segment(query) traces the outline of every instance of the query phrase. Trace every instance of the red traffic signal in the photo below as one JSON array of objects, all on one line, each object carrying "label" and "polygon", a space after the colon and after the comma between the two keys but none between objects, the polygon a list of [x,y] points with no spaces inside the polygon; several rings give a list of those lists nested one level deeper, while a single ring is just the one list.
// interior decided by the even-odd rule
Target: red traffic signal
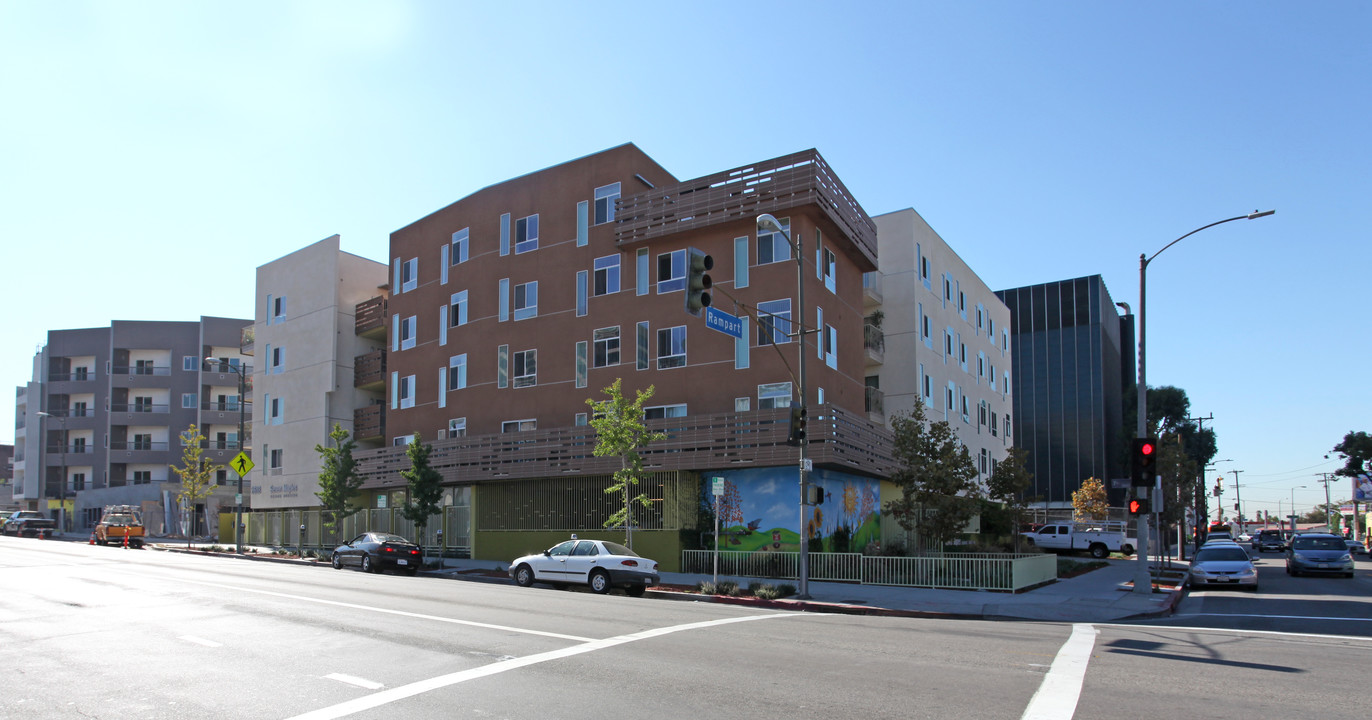
[{"label": "red traffic signal", "polygon": [[1139,453],[1143,456],[1151,456],[1155,451],[1155,445],[1146,439],[1139,445]]},{"label": "red traffic signal", "polygon": [[1135,487],[1151,487],[1157,474],[1157,438],[1136,438],[1132,440],[1130,459],[1130,475],[1131,485]]},{"label": "red traffic signal", "polygon": [[1144,505],[1143,501],[1136,499],[1132,499],[1128,501],[1128,515],[1139,515],[1144,513]]}]

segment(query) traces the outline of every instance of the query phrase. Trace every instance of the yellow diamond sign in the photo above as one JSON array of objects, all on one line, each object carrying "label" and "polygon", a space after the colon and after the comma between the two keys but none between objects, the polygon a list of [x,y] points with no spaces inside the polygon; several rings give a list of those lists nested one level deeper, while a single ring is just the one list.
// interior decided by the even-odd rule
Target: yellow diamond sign
[{"label": "yellow diamond sign", "polygon": [[247,476],[245,475],[254,468],[254,464],[249,456],[244,452],[240,451],[233,459],[230,464],[239,477]]}]

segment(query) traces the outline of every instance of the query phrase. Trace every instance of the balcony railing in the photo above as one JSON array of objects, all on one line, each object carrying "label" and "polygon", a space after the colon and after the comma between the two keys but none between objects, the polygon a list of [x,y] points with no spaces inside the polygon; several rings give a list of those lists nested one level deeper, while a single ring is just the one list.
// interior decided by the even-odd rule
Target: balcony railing
[{"label": "balcony railing", "polygon": [[110,372],[114,375],[168,376],[172,373],[170,366],[149,366],[145,365],[141,366],[136,365],[134,366],[112,366]]},{"label": "balcony railing", "polygon": [[884,392],[878,388],[869,386],[865,388],[865,405],[866,411],[870,414],[885,416],[884,405]]},{"label": "balcony railing", "polygon": [[152,413],[168,413],[170,408],[168,404],[110,403],[110,412]]},{"label": "balcony railing", "polygon": [[882,304],[883,298],[881,283],[881,275],[879,271],[871,271],[863,273],[862,280],[862,284],[864,295],[864,307],[873,307]]},{"label": "balcony railing", "polygon": [[871,350],[880,353],[884,353],[884,333],[881,328],[871,323],[864,324],[864,349]]},{"label": "balcony railing", "polygon": [[382,349],[356,356],[354,360],[354,387],[359,388],[374,387],[380,385],[384,387],[386,368],[386,354]]},{"label": "balcony railing", "polygon": [[372,440],[383,438],[385,434],[385,413],[382,405],[371,405],[366,407],[355,409],[353,414],[354,424],[353,434],[355,439],[366,440]]},{"label": "balcony railing", "polygon": [[141,451],[165,451],[169,449],[169,443],[164,441],[160,442],[146,441],[110,441],[110,450]]},{"label": "balcony railing", "polygon": [[355,335],[372,337],[376,336],[384,337],[386,325],[386,316],[387,300],[383,295],[358,303],[355,307]]},{"label": "balcony railing", "polygon": [[95,379],[95,373],[84,369],[78,369],[77,371],[61,373],[50,373],[48,378],[50,382],[59,382],[63,381],[82,382],[93,380]]},{"label": "balcony railing", "polygon": [[231,401],[226,402],[206,402],[201,404],[201,409],[205,411],[230,412],[240,412],[240,407],[244,414],[251,415],[252,409],[252,401],[247,401],[242,403]]}]

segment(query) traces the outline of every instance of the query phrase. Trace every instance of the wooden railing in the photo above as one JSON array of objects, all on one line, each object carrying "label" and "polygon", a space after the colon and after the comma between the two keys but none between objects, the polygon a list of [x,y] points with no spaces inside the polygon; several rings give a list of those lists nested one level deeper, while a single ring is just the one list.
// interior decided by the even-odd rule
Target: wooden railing
[{"label": "wooden railing", "polygon": [[361,336],[381,331],[383,336],[386,325],[386,310],[387,302],[386,298],[378,296],[359,303],[355,306],[355,334]]}]

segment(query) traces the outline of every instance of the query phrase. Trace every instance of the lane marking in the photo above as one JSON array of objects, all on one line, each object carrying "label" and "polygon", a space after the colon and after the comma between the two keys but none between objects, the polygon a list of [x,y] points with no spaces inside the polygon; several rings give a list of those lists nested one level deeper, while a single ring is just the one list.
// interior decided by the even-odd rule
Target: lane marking
[{"label": "lane marking", "polygon": [[[1261,630],[1254,629],[1250,630],[1241,629],[1204,626],[1185,626],[1141,624],[1098,623],[1099,627],[1125,628],[1137,630],[1168,630],[1190,632],[1213,632],[1237,634],[1265,635],[1317,639],[1354,640],[1372,642],[1372,637],[1356,635],[1341,635]],[[1317,619],[1331,619],[1329,618],[1313,618]],[[1336,618],[1342,620],[1348,618]]]},{"label": "lane marking", "polygon": [[419,681],[295,716],[289,720],[331,720],[372,709],[427,692],[529,666],[637,641],[684,631],[758,620],[819,615],[816,613],[776,613],[699,622],[648,630],[600,640],[593,640],[574,646],[486,665]]},{"label": "lane marking", "polygon": [[179,636],[179,639],[207,647],[222,647],[221,643],[198,637],[189,635]]},{"label": "lane marking", "polygon": [[354,686],[370,690],[377,690],[383,688],[384,684],[349,675],[338,673],[332,673],[324,677],[327,679],[333,679]]},{"label": "lane marking", "polygon": [[1085,673],[1098,631],[1092,624],[1079,623],[1073,625],[1073,632],[1060,649],[1043,681],[1022,716],[1022,720],[1069,720],[1073,717],[1080,695]]},{"label": "lane marking", "polygon": [[1261,614],[1215,613],[1186,613],[1184,614],[1176,614],[1170,617],[1176,618],[1197,617],[1219,617],[1285,619],[1316,620],[1362,622],[1372,622],[1372,618],[1325,616],[1301,616]]}]

